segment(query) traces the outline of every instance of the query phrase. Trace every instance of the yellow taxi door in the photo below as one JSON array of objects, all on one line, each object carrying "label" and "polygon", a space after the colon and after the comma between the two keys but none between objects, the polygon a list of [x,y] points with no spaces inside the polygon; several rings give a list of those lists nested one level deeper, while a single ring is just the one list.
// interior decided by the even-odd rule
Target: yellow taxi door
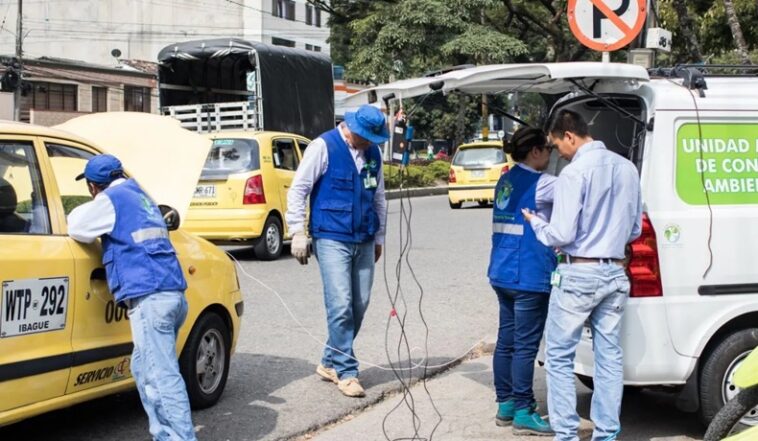
[{"label": "yellow taxi door", "polygon": [[[103,267],[100,241],[90,244],[83,244],[66,237],[73,255],[75,281],[77,286],[75,307],[76,321],[73,328],[72,347],[75,357],[66,391],[69,394],[125,380],[130,377],[131,334],[126,310],[116,305],[108,289]],[[87,161],[95,152],[87,147],[63,140],[44,139],[44,146],[58,192],[57,202],[66,215],[77,206],[91,199],[84,180],[76,181],[75,177],[83,171]],[[63,232],[67,232],[65,218],[61,221]]]},{"label": "yellow taxi door", "polygon": [[[299,161],[299,149],[294,139],[289,137],[278,137],[272,139],[272,151],[275,174],[278,188],[280,208],[280,213],[285,214],[287,207],[287,195],[295,174]],[[284,233],[285,237],[289,236],[285,227]]]},{"label": "yellow taxi door", "polygon": [[0,281],[2,288],[0,303],[0,423],[19,419],[12,410],[28,405],[44,406],[44,402],[64,395],[72,362],[72,333],[74,326],[74,295],[76,287],[73,256],[66,238],[60,235],[58,229],[59,214],[55,212],[47,179],[40,164],[41,149],[38,141],[31,137],[0,135]]}]

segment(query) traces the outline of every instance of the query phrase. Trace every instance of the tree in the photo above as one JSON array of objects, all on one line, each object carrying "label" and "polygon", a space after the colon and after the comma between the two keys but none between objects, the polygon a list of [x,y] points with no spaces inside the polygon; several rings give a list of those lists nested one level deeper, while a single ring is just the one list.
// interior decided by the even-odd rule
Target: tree
[{"label": "tree", "polygon": [[743,33],[737,15],[734,4],[732,0],[723,0],[725,11],[728,21],[737,49],[737,51],[741,59],[743,64],[752,64],[748,54],[748,47],[745,41]]}]

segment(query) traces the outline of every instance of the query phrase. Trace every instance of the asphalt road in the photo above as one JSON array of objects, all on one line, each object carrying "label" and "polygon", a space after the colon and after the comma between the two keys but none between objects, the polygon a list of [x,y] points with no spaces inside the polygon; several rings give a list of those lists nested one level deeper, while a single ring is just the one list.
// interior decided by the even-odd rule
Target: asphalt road
[{"label": "asphalt road", "polygon": [[[481,341],[495,342],[498,304],[486,280],[490,230],[490,209],[474,207],[451,211],[445,196],[413,199],[412,206],[403,201],[403,210],[411,225],[410,235],[405,221],[401,222],[401,201],[391,201],[386,256],[377,267],[372,302],[356,345],[357,356],[362,360],[361,379],[369,395],[364,399],[343,398],[334,385],[319,380],[314,374],[326,333],[320,278],[315,260],[303,268],[287,253],[276,262],[258,262],[247,248],[231,251],[247,272],[277,292],[287,307],[274,294],[244,275],[240,274],[246,304],[237,351],[232,360],[229,379],[222,400],[213,408],[192,413],[201,440],[274,440],[294,438],[374,404],[389,392],[399,390],[399,381],[389,368],[387,353],[396,361],[398,352],[411,351],[415,363],[421,363],[425,345],[425,332],[418,306],[422,294],[412,277],[407,261],[411,264],[423,292],[422,312],[429,327],[429,361],[431,373],[467,353]],[[0,430],[0,440],[148,440],[147,424],[136,393],[126,393],[83,404],[28,420]],[[398,315],[405,316],[408,344],[399,344],[400,333],[394,316],[387,333],[387,322],[392,310],[390,298],[397,296]],[[401,267],[399,291],[396,277],[401,238],[413,240]],[[698,420],[684,417],[681,432],[686,434]],[[417,379],[422,369],[415,369],[412,375]],[[654,416],[666,420],[667,414],[663,412]]]}]

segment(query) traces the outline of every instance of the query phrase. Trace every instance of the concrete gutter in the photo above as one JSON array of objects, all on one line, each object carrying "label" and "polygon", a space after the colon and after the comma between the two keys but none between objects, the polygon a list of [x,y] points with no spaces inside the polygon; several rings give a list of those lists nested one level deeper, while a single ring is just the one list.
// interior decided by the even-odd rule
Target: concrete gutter
[{"label": "concrete gutter", "polygon": [[387,190],[385,194],[387,200],[398,199],[402,197],[418,197],[438,195],[444,195],[448,193],[448,189],[447,185],[442,187],[431,187],[421,188],[399,189]]}]

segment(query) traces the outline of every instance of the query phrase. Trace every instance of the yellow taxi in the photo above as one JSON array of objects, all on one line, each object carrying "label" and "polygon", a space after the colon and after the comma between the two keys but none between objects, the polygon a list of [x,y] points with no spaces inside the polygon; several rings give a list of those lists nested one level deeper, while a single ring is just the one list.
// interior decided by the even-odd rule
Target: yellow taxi
[{"label": "yellow taxi", "polygon": [[[80,244],[67,235],[66,215],[76,206],[91,199],[84,181],[74,181],[90,157],[104,151],[98,144],[65,131],[18,123],[0,122],[0,280],[2,287],[0,302],[0,427],[42,413],[133,388],[135,384],[130,374],[132,342],[126,310],[116,305],[108,290],[102,265],[100,243]],[[223,392],[240,327],[243,304],[235,267],[229,257],[213,245],[178,228],[178,210],[172,210],[175,217],[166,224],[188,282],[187,297],[189,308],[187,319],[178,336],[178,357],[193,408],[213,406]],[[134,145],[129,150],[139,159],[124,162],[128,176],[139,177],[140,163],[151,165],[146,156],[155,145]],[[161,192],[156,185],[142,185],[152,196]],[[184,146],[165,144],[176,153]],[[202,139],[205,146],[197,170],[207,151],[207,140]]]},{"label": "yellow taxi", "polygon": [[217,244],[253,244],[256,256],[262,260],[276,260],[281,254],[284,241],[290,239],[284,218],[287,208],[287,194],[303,152],[309,143],[308,139],[290,133],[272,132],[230,132],[208,135],[213,142],[195,192],[184,226],[186,230]]},{"label": "yellow taxi", "polygon": [[452,160],[449,174],[448,187],[449,206],[454,209],[461,208],[463,202],[477,202],[481,205],[491,204],[494,199],[494,189],[501,175],[509,170],[515,164],[510,157],[504,152],[500,141],[490,141],[465,144],[459,146]]}]

